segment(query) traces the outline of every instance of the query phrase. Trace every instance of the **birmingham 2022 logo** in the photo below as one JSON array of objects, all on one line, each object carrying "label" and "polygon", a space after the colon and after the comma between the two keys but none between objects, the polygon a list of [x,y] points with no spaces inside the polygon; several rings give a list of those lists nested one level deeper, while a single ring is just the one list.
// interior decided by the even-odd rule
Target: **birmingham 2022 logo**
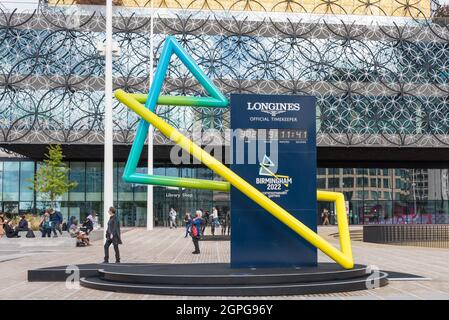
[{"label": "birmingham 2022 logo", "polygon": [[264,194],[270,198],[277,198],[283,195],[288,194],[288,190],[289,186],[293,183],[293,178],[287,175],[284,175],[277,172],[278,165],[265,154],[263,160],[259,164],[259,177],[257,177],[255,181],[256,185],[260,185],[265,186]]}]

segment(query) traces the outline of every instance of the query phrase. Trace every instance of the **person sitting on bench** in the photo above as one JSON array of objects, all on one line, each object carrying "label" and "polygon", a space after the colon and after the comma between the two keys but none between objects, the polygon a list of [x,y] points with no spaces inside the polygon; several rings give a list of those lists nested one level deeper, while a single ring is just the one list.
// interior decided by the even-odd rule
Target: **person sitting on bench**
[{"label": "person sitting on bench", "polygon": [[75,238],[76,236],[77,240],[77,246],[85,246],[89,245],[90,241],[88,236],[85,232],[81,231],[79,227],[78,226],[78,222],[75,218],[75,220],[73,220],[72,224],[69,229],[69,234],[70,232],[71,237]]},{"label": "person sitting on bench", "polygon": [[28,231],[29,229],[28,225],[28,221],[26,220],[25,215],[21,215],[21,220],[19,222],[17,230],[20,231]]},{"label": "person sitting on bench", "polygon": [[17,238],[21,236],[19,234],[18,236],[19,230],[13,226],[12,221],[10,221],[6,220],[6,222],[4,226],[5,230],[5,235],[6,233],[7,238]]}]

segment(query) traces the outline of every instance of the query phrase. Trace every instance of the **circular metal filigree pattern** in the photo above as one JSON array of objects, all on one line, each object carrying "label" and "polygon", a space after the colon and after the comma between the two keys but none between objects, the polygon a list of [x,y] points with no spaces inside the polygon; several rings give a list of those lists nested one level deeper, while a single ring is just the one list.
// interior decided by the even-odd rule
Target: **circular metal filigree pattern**
[{"label": "circular metal filigree pattern", "polygon": [[[114,87],[144,94],[149,89],[152,53],[155,66],[165,37],[173,34],[225,94],[242,93],[313,95],[317,97],[318,146],[378,146],[449,147],[449,28],[444,18],[432,18],[430,8],[419,1],[395,1],[397,13],[387,19],[379,1],[359,0],[351,12],[339,7],[338,1],[316,1],[315,13],[297,1],[277,1],[274,6],[265,9],[263,1],[234,1],[216,12],[217,1],[192,1],[176,10],[168,10],[161,5],[154,10],[153,31],[150,12],[146,9],[118,8],[114,17],[114,38],[120,49],[120,55],[114,59]],[[83,7],[44,6],[32,13],[0,11],[0,141],[4,143],[77,143],[98,144],[103,142],[104,78],[104,59],[98,52],[98,43],[104,41],[104,17],[102,12]],[[165,106],[158,109],[158,113],[181,131],[191,132],[194,122],[200,122],[205,129],[213,128],[222,133],[230,126],[228,110],[193,108],[180,109]],[[204,95],[201,88],[177,59],[173,57],[163,89],[165,95]],[[132,144],[138,118],[124,106],[114,102],[114,138],[116,143]],[[169,143],[164,137],[156,134],[156,144]],[[360,19],[363,10],[379,16]]]}]

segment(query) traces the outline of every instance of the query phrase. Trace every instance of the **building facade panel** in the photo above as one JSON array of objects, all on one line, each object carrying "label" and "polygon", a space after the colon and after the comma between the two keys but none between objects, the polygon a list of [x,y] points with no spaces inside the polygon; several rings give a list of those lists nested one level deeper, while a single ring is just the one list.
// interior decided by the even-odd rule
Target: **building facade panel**
[{"label": "building facade panel", "polygon": [[[351,21],[327,22],[327,18],[312,19],[298,19],[296,13],[285,13],[283,20],[269,16],[260,18],[249,12],[242,16],[229,11],[229,16],[206,10],[184,14],[176,12],[166,13],[155,10],[154,37],[151,38],[150,17],[146,11],[137,11],[133,16],[127,8],[116,12],[114,36],[121,53],[114,61],[114,87],[136,92],[146,92],[149,84],[150,56],[154,55],[156,63],[166,35],[174,35],[224,93],[316,94],[318,101],[318,146],[374,146],[447,147],[449,143],[449,124],[447,98],[449,90],[448,78],[449,30],[430,19],[403,18],[389,23],[372,18],[370,24]],[[104,57],[97,50],[104,37],[104,21],[101,12],[87,8],[72,13],[67,7],[45,7],[34,13],[1,12],[2,40],[0,109],[2,113],[0,141],[8,143],[79,143],[102,144],[102,133]],[[191,131],[193,122],[198,121],[207,129],[212,128],[224,132],[228,126],[228,111],[187,108],[180,111],[167,106],[158,108],[159,114],[183,131]],[[164,90],[165,94],[205,94],[184,67],[175,58],[170,67]],[[114,114],[115,142],[131,144],[138,119],[124,106],[115,101]],[[168,140],[156,135],[156,143],[165,144]],[[148,52],[153,39],[155,52]]]}]

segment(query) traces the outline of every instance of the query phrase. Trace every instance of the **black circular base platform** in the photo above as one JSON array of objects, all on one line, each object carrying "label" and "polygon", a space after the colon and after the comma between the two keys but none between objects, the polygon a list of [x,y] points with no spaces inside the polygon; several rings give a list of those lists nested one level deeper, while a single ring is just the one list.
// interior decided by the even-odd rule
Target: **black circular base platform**
[{"label": "black circular base platform", "polygon": [[377,282],[378,286],[383,286],[388,283],[387,274],[383,272],[372,274],[366,266],[356,265],[352,270],[346,270],[332,263],[323,263],[315,267],[293,268],[251,268],[231,269],[229,264],[150,264],[114,266],[110,265],[98,265],[98,275],[85,277],[80,280],[81,285],[88,288],[118,292],[167,295],[206,296],[259,296],[311,294],[343,292],[368,289],[372,283]]}]

